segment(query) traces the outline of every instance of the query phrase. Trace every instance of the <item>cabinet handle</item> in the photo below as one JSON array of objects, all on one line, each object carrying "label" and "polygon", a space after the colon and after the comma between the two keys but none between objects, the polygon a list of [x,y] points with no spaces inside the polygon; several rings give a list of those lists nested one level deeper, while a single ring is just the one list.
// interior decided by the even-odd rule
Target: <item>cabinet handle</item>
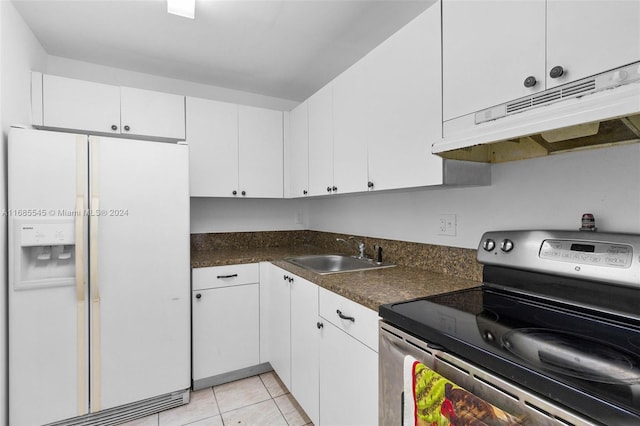
[{"label": "cabinet handle", "polygon": [[352,322],[355,322],[355,318],[353,317],[344,315],[340,310],[337,310],[336,312],[340,318],[344,320],[348,320]]},{"label": "cabinet handle", "polygon": [[130,130],[130,126],[126,125],[125,124],[124,129],[125,131],[129,131]]},{"label": "cabinet handle", "polygon": [[322,329],[324,326],[322,322],[317,322],[316,326],[317,326],[318,329]]},{"label": "cabinet handle", "polygon": [[238,277],[238,276],[237,272],[236,274],[224,275],[219,275],[218,274],[217,279],[224,279]]},{"label": "cabinet handle", "polygon": [[556,66],[552,68],[549,74],[551,78],[556,79],[554,78],[558,78],[564,75],[565,71],[562,66]]},{"label": "cabinet handle", "polygon": [[237,191],[235,190],[233,190],[232,193],[232,195],[237,195]]},{"label": "cabinet handle", "polygon": [[307,195],[308,193],[308,191],[307,190],[303,190],[303,195]]},{"label": "cabinet handle", "polygon": [[246,196],[246,191],[242,191],[241,194],[242,196]]},{"label": "cabinet handle", "polygon": [[369,187],[367,188],[372,188],[374,187],[374,183],[371,181],[369,181],[367,185]]},{"label": "cabinet handle", "polygon": [[201,299],[202,295],[199,293],[195,295],[196,299]]},{"label": "cabinet handle", "polygon": [[118,128],[118,126],[114,124],[114,125],[111,126],[111,130],[116,131]]},{"label": "cabinet handle", "polygon": [[283,276],[284,281],[288,281],[289,277],[286,275]]},{"label": "cabinet handle", "polygon": [[291,283],[295,280],[294,279],[293,277],[289,277],[288,279],[289,283]]},{"label": "cabinet handle", "polygon": [[337,191],[338,188],[335,186],[333,186],[332,189],[334,192]]},{"label": "cabinet handle", "polygon": [[530,88],[535,86],[537,83],[537,81],[535,77],[533,76],[528,76],[524,81],[524,85],[526,88]]},{"label": "cabinet handle", "polygon": [[331,192],[332,191],[331,187],[328,186],[327,188],[327,192]]}]

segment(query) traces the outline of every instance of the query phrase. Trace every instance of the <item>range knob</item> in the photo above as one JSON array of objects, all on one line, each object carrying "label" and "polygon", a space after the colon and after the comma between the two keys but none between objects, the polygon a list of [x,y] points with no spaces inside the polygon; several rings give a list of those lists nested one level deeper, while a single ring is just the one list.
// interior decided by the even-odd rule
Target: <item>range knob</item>
[{"label": "range knob", "polygon": [[482,242],[482,246],[484,250],[488,252],[492,251],[495,247],[495,241],[491,239],[487,239]]},{"label": "range knob", "polygon": [[508,239],[504,239],[501,243],[500,245],[500,249],[504,252],[509,252],[513,249],[514,245],[512,241]]}]

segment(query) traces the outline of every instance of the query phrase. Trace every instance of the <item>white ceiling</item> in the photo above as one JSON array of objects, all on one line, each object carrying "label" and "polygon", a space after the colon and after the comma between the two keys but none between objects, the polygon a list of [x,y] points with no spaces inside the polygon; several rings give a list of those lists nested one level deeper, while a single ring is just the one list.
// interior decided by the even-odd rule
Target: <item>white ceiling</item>
[{"label": "white ceiling", "polygon": [[305,99],[431,5],[433,0],[196,0],[196,19],[192,20],[168,14],[165,0],[13,0],[14,5],[49,54],[104,65],[299,101]]}]

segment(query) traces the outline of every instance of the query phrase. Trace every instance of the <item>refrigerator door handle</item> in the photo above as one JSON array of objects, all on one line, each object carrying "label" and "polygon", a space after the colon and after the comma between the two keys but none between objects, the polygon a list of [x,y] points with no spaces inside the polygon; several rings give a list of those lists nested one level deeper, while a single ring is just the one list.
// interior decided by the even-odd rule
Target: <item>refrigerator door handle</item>
[{"label": "refrigerator door handle", "polygon": [[77,319],[77,391],[78,415],[83,415],[88,413],[87,400],[87,345],[86,341],[87,333],[85,278],[85,243],[84,220],[85,198],[87,175],[87,137],[78,136],[76,142],[76,205],[75,228],[75,268]]},{"label": "refrigerator door handle", "polygon": [[90,154],[91,162],[89,166],[90,173],[91,197],[90,213],[90,254],[89,266],[90,272],[90,294],[91,302],[90,306],[91,320],[91,337],[90,366],[91,388],[90,392],[91,410],[94,413],[101,410],[101,364],[100,359],[101,347],[100,301],[98,275],[98,239],[100,203],[99,192],[100,183],[99,182],[100,171],[99,166],[99,138],[94,137],[90,137]]}]

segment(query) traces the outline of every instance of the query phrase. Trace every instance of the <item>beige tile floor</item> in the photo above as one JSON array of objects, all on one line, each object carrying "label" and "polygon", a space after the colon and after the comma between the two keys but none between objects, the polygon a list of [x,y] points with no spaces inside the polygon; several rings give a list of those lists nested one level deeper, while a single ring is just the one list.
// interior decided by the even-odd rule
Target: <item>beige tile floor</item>
[{"label": "beige tile floor", "polygon": [[159,413],[151,416],[127,423],[123,426],[244,426],[313,426],[310,420],[274,372],[270,372],[198,391],[192,392],[189,404]]}]

